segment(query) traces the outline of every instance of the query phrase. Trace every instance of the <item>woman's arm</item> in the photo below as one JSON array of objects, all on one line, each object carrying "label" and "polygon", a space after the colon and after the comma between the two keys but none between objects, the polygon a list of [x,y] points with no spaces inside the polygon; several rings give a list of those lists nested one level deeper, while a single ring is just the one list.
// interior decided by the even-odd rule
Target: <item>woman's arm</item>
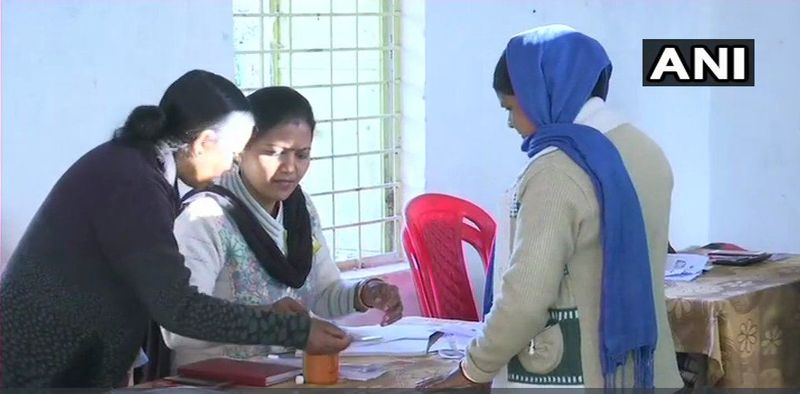
[{"label": "woman's arm", "polygon": [[[179,249],[185,259],[184,264],[192,272],[189,281],[191,286],[196,286],[199,292],[208,295],[213,295],[218,277],[224,265],[226,252],[220,233],[226,217],[222,208],[213,198],[200,196],[190,203],[178,217],[175,222],[174,233]],[[219,343],[204,341],[178,335],[162,327],[163,340],[168,347],[174,350],[185,349],[204,349],[221,345]]]},{"label": "woman's arm", "polygon": [[290,315],[271,312],[262,307],[238,305],[200,293],[189,281],[190,275],[173,234],[175,208],[174,191],[152,178],[138,174],[132,174],[108,183],[107,195],[95,209],[92,220],[100,247],[114,269],[136,294],[156,322],[173,333],[208,341],[252,345],[278,345],[305,349],[308,340],[311,320],[308,315]]}]

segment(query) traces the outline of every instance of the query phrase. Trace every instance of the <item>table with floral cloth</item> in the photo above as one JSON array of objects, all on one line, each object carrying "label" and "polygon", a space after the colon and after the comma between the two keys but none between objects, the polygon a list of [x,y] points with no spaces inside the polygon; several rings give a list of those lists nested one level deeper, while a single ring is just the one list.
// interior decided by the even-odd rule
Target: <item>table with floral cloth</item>
[{"label": "table with floral cloth", "polygon": [[701,385],[724,387],[800,387],[800,257],[795,256],[781,261],[770,261],[746,267],[714,266],[712,270],[691,282],[666,282],[667,306],[677,352],[689,354],[691,362],[696,363],[702,358],[703,365],[698,380]]}]

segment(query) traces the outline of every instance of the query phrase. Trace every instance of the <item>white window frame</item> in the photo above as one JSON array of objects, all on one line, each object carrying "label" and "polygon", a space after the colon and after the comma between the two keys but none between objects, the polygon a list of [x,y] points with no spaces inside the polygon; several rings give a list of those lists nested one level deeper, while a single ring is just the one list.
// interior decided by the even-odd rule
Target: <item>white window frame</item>
[{"label": "white window frame", "polygon": [[[361,221],[361,198],[358,198],[358,222],[341,225],[334,224],[323,229],[326,233],[334,235],[326,238],[334,259],[336,258],[336,231],[370,224],[385,223],[384,230],[391,234],[384,237],[385,246],[390,252],[374,256],[362,256],[362,231],[358,230],[358,258],[336,261],[341,270],[359,269],[397,263],[404,261],[401,238],[402,232],[403,191],[400,160],[401,154],[401,132],[400,59],[400,0],[379,0],[381,4],[380,12],[363,12],[345,13],[292,13],[290,0],[265,0],[259,2],[259,13],[233,13],[233,17],[260,17],[260,50],[235,50],[235,54],[261,54],[261,87],[277,84],[290,85],[291,75],[285,79],[281,76],[279,56],[288,55],[289,73],[292,69],[292,53],[311,52],[329,52],[333,63],[333,53],[340,51],[379,50],[384,54],[382,79],[377,82],[358,82],[358,67],[356,67],[356,82],[343,84],[295,85],[296,89],[313,88],[327,88],[383,84],[386,88],[383,95],[382,115],[374,116],[322,119],[316,119],[319,124],[356,120],[383,119],[383,149],[346,154],[336,154],[332,150],[330,155],[312,157],[312,161],[380,154],[384,157],[384,178],[392,181],[379,185],[337,190],[334,186],[332,190],[317,191],[306,189],[312,197],[330,195],[333,212],[337,211],[335,195],[370,190],[381,190],[392,191],[392,207],[384,211],[384,216],[379,220]],[[382,20],[382,45],[377,47],[334,48],[328,48],[292,49],[291,26],[292,17],[319,17],[352,16],[358,21],[358,16],[380,16]],[[289,48],[265,48],[270,43],[264,43],[264,22],[265,17],[275,17],[279,22],[286,18],[289,35]],[[265,81],[264,68],[267,61],[271,61],[274,72],[273,81]],[[334,165],[331,165],[331,184],[334,185]],[[279,42],[281,28],[277,27],[274,31]],[[246,95],[252,92],[252,87],[242,87]],[[360,178],[361,162],[357,166],[359,173],[355,175]],[[331,11],[336,0],[329,0]],[[288,10],[281,9],[281,4],[288,5]],[[333,89],[331,89],[331,105],[333,105]],[[330,23],[332,37],[334,23]],[[333,67],[331,67],[331,81],[333,81]]]}]

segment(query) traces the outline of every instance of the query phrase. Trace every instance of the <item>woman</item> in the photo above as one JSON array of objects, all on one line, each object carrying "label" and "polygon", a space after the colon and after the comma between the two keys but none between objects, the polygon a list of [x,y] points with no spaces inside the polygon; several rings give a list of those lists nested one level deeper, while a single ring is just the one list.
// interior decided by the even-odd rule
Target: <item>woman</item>
[{"label": "woman", "polygon": [[514,203],[510,211],[514,243],[508,268],[503,276],[499,297],[495,300],[482,331],[468,347],[466,357],[453,372],[421,382],[423,389],[487,385],[495,379],[496,386],[525,387],[545,386],[566,387],[682,387],[664,304],[663,280],[672,179],[671,168],[660,148],[642,132],[612,114],[604,105],[612,65],[600,43],[565,26],[556,25],[531,30],[512,37],[496,68],[494,86],[502,107],[509,111],[509,123],[523,138],[522,150],[532,159],[517,181]]},{"label": "woman", "polygon": [[[215,187],[191,197],[175,224],[175,234],[181,251],[186,257],[185,265],[192,271],[190,282],[201,292],[242,304],[276,303],[276,307],[304,310],[306,304],[315,314],[328,318],[336,318],[352,312],[376,308],[386,311],[382,324],[391,324],[402,316],[402,305],[397,288],[378,279],[357,283],[344,283],[325,243],[319,217],[310,200],[298,186],[309,167],[315,122],[310,104],[301,94],[288,87],[266,87],[248,96],[256,123],[256,131],[242,153],[239,165],[222,176]],[[220,356],[247,358],[278,350],[259,346],[242,346],[214,343],[188,339],[163,329],[165,343],[174,350],[173,368],[187,363]]]},{"label": "woman", "polygon": [[322,353],[339,351],[347,346],[350,338],[330,323],[312,320],[307,314],[284,314],[270,311],[268,307],[237,305],[198,293],[188,282],[190,273],[185,267],[172,232],[179,201],[176,188],[178,180],[194,187],[203,187],[230,167],[233,155],[241,150],[250,136],[254,125],[247,100],[233,84],[217,74],[196,70],[183,75],[166,90],[159,105],[136,107],[111,140],[93,149],[72,165],[51,190],[11,257],[0,287],[1,335],[0,385],[4,387],[111,387],[120,382],[135,359],[151,318],[174,332],[201,339],[235,343],[294,346]]}]

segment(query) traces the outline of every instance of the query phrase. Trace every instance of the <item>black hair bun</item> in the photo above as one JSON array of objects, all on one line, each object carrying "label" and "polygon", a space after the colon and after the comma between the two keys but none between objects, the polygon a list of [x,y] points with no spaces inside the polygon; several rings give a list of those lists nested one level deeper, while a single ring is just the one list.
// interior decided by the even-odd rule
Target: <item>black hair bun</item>
[{"label": "black hair bun", "polygon": [[138,141],[156,141],[163,135],[166,123],[166,116],[160,107],[149,105],[136,107],[129,115],[121,131],[122,137],[128,139]]}]

